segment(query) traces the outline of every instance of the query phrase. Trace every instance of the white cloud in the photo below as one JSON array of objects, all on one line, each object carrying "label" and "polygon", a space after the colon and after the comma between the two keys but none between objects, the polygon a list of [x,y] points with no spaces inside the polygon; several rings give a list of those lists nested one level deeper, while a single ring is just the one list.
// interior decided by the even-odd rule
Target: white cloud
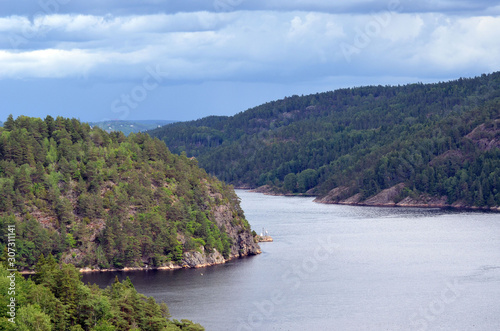
[{"label": "white cloud", "polygon": [[18,53],[13,53],[4,51],[0,51],[0,77],[5,78],[30,78],[34,77],[55,78],[61,78],[71,76],[76,76],[81,74],[88,70],[98,62],[103,60],[93,56],[87,52],[79,50],[71,50],[71,51],[52,49],[47,49],[28,52]]},{"label": "white cloud", "polygon": [[[397,15],[392,15],[389,19],[389,27],[383,30],[381,34],[382,38],[386,38],[390,40],[391,43],[397,43],[414,40],[422,34],[422,31],[425,26],[425,23],[423,19],[421,14],[401,14]],[[385,19],[383,16],[381,19]]]},{"label": "white cloud", "polygon": [[29,24],[29,20],[25,17],[17,16],[10,16],[8,17],[0,17],[0,31],[2,32],[6,32],[14,30],[19,30],[20,28],[21,27]]},{"label": "white cloud", "polygon": [[[55,0],[59,6],[43,9],[37,1],[0,0],[0,82],[7,95],[4,108],[20,113],[53,110],[67,116],[69,108],[78,114],[87,111],[100,116],[109,111],[113,100],[142,82],[148,68],[158,68],[165,76],[160,87],[151,93],[134,117],[142,116],[148,108],[160,118],[181,118],[176,115],[165,115],[165,109],[182,113],[183,119],[188,119],[196,108],[200,115],[233,113],[262,102],[293,94],[311,93],[347,86],[436,81],[500,70],[500,40],[496,37],[500,27],[500,7],[492,0],[438,0],[434,1],[386,0],[208,0],[173,1],[157,0],[95,0],[77,1]],[[219,12],[215,5],[216,1],[229,4],[225,10]],[[348,62],[341,45],[351,45]]]},{"label": "white cloud", "polygon": [[[329,75],[357,75],[366,69],[370,74],[414,76],[424,68],[428,72],[447,73],[451,70],[467,70],[474,69],[486,71],[499,70],[500,42],[495,35],[500,29],[500,17],[485,16],[467,17],[428,13],[419,14],[384,12],[373,14],[336,14],[301,11],[267,11],[239,11],[227,13],[200,12],[127,16],[63,14],[39,16],[30,21],[26,17],[14,16],[0,18],[0,29],[5,37],[0,37],[0,78],[67,77],[85,74],[104,80],[127,79],[139,79],[148,65],[161,65],[172,80],[208,80],[231,79],[243,80],[268,79],[301,80],[316,75],[317,79]],[[353,62],[347,62],[341,47],[342,43],[356,48],[350,57]],[[12,49],[12,36],[23,38],[17,50]],[[304,2],[295,1],[296,6]]]},{"label": "white cloud", "polygon": [[500,42],[496,36],[498,31],[500,31],[500,17],[479,17],[452,19],[441,17],[440,22],[434,29],[421,45],[415,57],[418,60],[417,64],[424,65],[427,63],[442,70],[452,71],[458,68],[477,67],[485,72],[499,70],[500,68]]}]

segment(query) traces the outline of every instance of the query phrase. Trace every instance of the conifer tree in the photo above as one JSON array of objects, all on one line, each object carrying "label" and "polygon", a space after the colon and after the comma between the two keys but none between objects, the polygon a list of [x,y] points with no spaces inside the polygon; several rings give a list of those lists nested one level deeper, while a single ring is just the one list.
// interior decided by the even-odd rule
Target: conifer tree
[{"label": "conifer tree", "polygon": [[13,131],[15,127],[15,124],[14,119],[12,114],[10,114],[5,122],[4,122],[3,126],[5,130],[9,131]]}]

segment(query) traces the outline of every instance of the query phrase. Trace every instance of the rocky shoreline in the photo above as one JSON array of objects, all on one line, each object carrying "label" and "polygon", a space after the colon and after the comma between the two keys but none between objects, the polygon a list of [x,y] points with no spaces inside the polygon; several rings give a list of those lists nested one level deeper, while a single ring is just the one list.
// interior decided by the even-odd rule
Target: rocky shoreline
[{"label": "rocky shoreline", "polygon": [[[212,207],[212,211],[216,225],[221,229],[225,230],[232,243],[231,248],[227,260],[222,254],[215,249],[208,253],[202,245],[196,250],[184,252],[182,260],[177,263],[172,262],[158,267],[150,267],[148,264],[143,267],[105,268],[99,268],[96,266],[90,266],[79,269],[81,273],[96,272],[128,271],[151,270],[169,270],[185,268],[201,268],[225,263],[230,260],[243,257],[260,254],[261,250],[257,242],[255,242],[250,229],[241,224],[234,224],[234,211],[228,203],[217,205]],[[72,255],[68,254],[62,257],[61,261],[68,264],[81,265],[81,261],[70,257]],[[222,199],[223,197],[217,193],[207,192],[214,198]],[[78,250],[70,251],[77,257],[83,256],[82,252]],[[178,235],[178,241],[184,244],[186,239],[183,235]],[[26,270],[20,272],[23,274],[33,274],[33,271]]]},{"label": "rocky shoreline", "polygon": [[406,197],[398,201],[398,198],[404,188],[404,184],[401,183],[390,188],[383,190],[374,196],[363,201],[361,193],[353,194],[349,194],[349,188],[345,187],[338,187],[333,189],[326,195],[321,197],[311,191],[304,194],[285,194],[276,192],[271,187],[267,185],[247,190],[251,192],[261,193],[266,195],[277,196],[298,196],[315,197],[314,202],[319,203],[358,206],[387,207],[429,208],[439,208],[444,209],[448,208],[460,210],[485,211],[500,212],[500,206],[486,207],[480,207],[468,205],[464,201],[459,201],[448,205],[446,196],[438,197],[423,194],[417,197]]},{"label": "rocky shoreline", "polygon": [[425,194],[414,197],[408,196],[400,200],[399,196],[405,187],[403,182],[390,188],[383,190],[374,196],[367,199],[363,200],[360,193],[352,195],[350,195],[347,187],[338,187],[332,190],[326,196],[316,198],[314,201],[318,203],[347,205],[364,206],[389,207],[431,208],[448,208],[466,210],[489,211],[500,212],[500,206],[486,207],[469,206],[464,202],[459,201],[448,205],[446,196],[432,196]]},{"label": "rocky shoreline", "polygon": [[[190,252],[186,252],[183,259],[179,264],[175,264],[172,262],[166,265],[157,267],[152,267],[148,266],[144,267],[125,267],[120,269],[118,268],[95,268],[87,267],[78,269],[80,273],[104,272],[129,271],[164,270],[191,269],[189,268],[202,268],[222,264],[237,258],[244,258],[250,256],[261,254],[261,250],[260,249],[246,255],[234,255],[226,259],[222,256],[222,254],[214,250],[214,252],[207,255],[198,251]],[[24,270],[26,271],[20,271],[21,274],[35,274],[35,271]]]},{"label": "rocky shoreline", "polygon": [[267,235],[268,236],[258,236],[260,235],[256,236],[256,241],[260,243],[263,242],[272,242],[274,241],[272,237]]}]

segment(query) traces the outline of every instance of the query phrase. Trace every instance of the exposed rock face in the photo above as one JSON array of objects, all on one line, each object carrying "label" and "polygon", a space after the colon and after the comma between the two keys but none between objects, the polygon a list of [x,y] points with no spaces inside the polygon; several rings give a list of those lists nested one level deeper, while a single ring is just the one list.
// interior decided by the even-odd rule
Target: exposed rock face
[{"label": "exposed rock face", "polygon": [[470,139],[482,150],[490,150],[494,148],[500,148],[500,119],[498,119],[488,124],[482,124],[477,127],[465,137]]},{"label": "exposed rock face", "polygon": [[395,198],[400,194],[404,187],[403,183],[394,186],[390,188],[383,190],[376,195],[364,201],[364,204],[368,205],[379,206],[392,206],[396,205]]},{"label": "exposed rock face", "polygon": [[470,206],[463,202],[456,202],[448,205],[446,196],[431,196],[427,194],[422,194],[417,197],[412,197],[408,196],[398,202],[398,198],[405,187],[404,183],[400,183],[390,188],[383,190],[376,195],[365,200],[362,200],[360,193],[345,198],[345,194],[349,191],[347,187],[338,187],[331,190],[326,196],[314,199],[314,201],[319,203],[352,205],[371,206],[386,206],[409,207],[440,208],[476,209],[490,210],[495,211],[500,211],[500,207],[483,208]]},{"label": "exposed rock face", "polygon": [[[261,252],[259,245],[254,240],[249,227],[245,227],[245,222],[243,222],[243,216],[239,215],[234,203],[228,202],[212,205],[211,209],[213,216],[213,220],[220,229],[227,234],[230,239],[232,244],[230,253],[227,259],[220,252],[215,249],[211,252],[206,251],[202,245],[198,251],[185,252],[179,267],[190,268],[196,268],[209,266],[218,264],[222,264],[231,259],[252,255],[260,254]],[[207,194],[217,201],[222,201],[224,197],[219,193],[213,191],[209,184],[206,185]],[[183,238],[178,239],[183,242]]]},{"label": "exposed rock face", "polygon": [[[99,272],[120,271],[130,271],[151,270],[167,270],[178,269],[182,268],[182,267],[178,265],[171,262],[161,267],[152,267],[148,266],[144,267],[126,267],[121,269],[115,268],[91,268],[87,267],[79,269],[79,271],[83,273],[94,272]],[[32,273],[28,271],[28,272],[24,271],[26,272],[20,272],[27,274]]]},{"label": "exposed rock face", "polygon": [[254,241],[251,233],[249,229],[245,229],[242,225],[233,225],[234,219],[233,212],[228,205],[219,205],[214,208],[213,212],[217,226],[220,228],[224,227],[233,244],[231,248],[230,258],[241,257],[249,255],[261,254],[260,247]]},{"label": "exposed rock face", "polygon": [[[218,227],[225,230],[232,242],[231,251],[227,260],[223,255],[215,249],[211,252],[206,252],[202,246],[199,251],[185,252],[179,267],[190,268],[197,268],[210,266],[218,264],[222,264],[231,259],[252,255],[260,254],[261,252],[259,245],[255,243],[250,230],[245,228],[241,223],[236,221],[233,209],[230,204],[221,204],[212,208],[215,221]],[[220,195],[214,194],[214,197],[222,198]],[[183,240],[183,237],[178,240]]]},{"label": "exposed rock face", "polygon": [[319,197],[314,200],[315,202],[324,203],[341,203],[345,200],[343,199],[348,193],[348,187],[340,186],[342,187],[337,187],[331,190],[328,194],[323,197]]},{"label": "exposed rock face", "polygon": [[[405,207],[435,207],[439,208],[450,207],[447,203],[447,197],[434,197],[427,195],[421,195],[416,199],[411,197],[407,197],[402,200],[395,205]],[[465,205],[463,206],[453,206],[458,208],[462,208],[466,207]]]},{"label": "exposed rock face", "polygon": [[344,205],[345,204],[352,205],[358,204],[362,199],[362,194],[360,193],[358,193],[348,198],[343,200]]},{"label": "exposed rock face", "polygon": [[354,205],[384,206],[394,206],[397,204],[395,200],[399,196],[405,185],[401,183],[397,185],[387,189],[383,190],[376,195],[367,199],[363,201],[361,193],[350,195],[349,188],[345,187],[339,187],[332,189],[326,196],[313,200],[316,202],[322,203]]},{"label": "exposed rock face", "polygon": [[183,266],[185,267],[196,268],[209,266],[219,264],[225,263],[226,261],[220,252],[214,249],[213,253],[205,254],[197,251],[193,252],[185,252],[183,260]]}]

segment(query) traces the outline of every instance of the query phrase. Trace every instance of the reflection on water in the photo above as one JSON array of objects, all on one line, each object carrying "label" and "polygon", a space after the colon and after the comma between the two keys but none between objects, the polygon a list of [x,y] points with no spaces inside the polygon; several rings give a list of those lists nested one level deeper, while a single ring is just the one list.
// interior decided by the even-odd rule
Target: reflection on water
[{"label": "reflection on water", "polygon": [[261,243],[263,253],[258,256],[231,261],[224,265],[199,269],[164,271],[101,273],[84,274],[84,281],[106,286],[112,283],[116,274],[121,279],[128,276],[140,292],[167,303],[174,318],[187,318],[206,326],[207,330],[494,330],[500,329],[500,214],[430,209],[359,207],[315,204],[312,198],[265,196],[261,194],[238,191],[247,218],[255,230],[266,228],[274,238],[274,243]]}]

